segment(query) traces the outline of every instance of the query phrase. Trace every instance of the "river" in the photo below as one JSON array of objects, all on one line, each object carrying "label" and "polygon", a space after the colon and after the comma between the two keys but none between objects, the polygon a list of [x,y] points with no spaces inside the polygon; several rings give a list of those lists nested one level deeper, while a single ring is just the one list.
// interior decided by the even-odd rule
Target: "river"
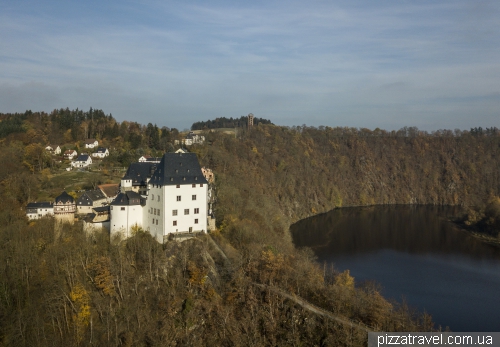
[{"label": "river", "polygon": [[500,331],[500,250],[481,242],[446,220],[458,214],[460,209],[449,207],[421,206],[374,206],[372,207],[343,208],[302,220],[291,226],[292,236],[296,247],[310,247],[315,253],[320,263],[332,264],[339,272],[348,268],[358,283],[368,280],[374,280],[382,286],[382,293],[386,298],[399,301],[404,300],[412,307],[430,314],[437,326],[448,327],[453,331]]}]

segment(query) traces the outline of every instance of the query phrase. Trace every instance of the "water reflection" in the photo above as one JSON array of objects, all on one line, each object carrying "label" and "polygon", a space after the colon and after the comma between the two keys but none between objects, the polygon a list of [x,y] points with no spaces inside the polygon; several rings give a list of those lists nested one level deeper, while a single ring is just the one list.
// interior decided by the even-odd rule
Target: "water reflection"
[{"label": "water reflection", "polygon": [[497,292],[500,287],[500,250],[485,244],[454,227],[447,219],[460,213],[459,209],[450,207],[416,206],[376,206],[376,207],[340,209],[300,221],[290,228],[296,245],[311,247],[315,252],[320,262],[332,263],[340,271],[350,269],[357,281],[375,280],[382,285],[384,296],[397,299],[405,298],[409,304],[431,314],[438,325],[448,326],[455,331],[500,331],[500,297]]},{"label": "water reflection", "polygon": [[290,228],[296,245],[311,247],[321,259],[323,255],[334,255],[364,253],[382,249],[390,249],[399,251],[419,254],[423,253],[444,254],[467,254],[471,257],[482,259],[486,258],[499,257],[498,250],[481,242],[447,222],[447,218],[457,216],[461,209],[454,207],[414,206],[373,206],[369,207],[337,209],[330,212],[299,221]]}]

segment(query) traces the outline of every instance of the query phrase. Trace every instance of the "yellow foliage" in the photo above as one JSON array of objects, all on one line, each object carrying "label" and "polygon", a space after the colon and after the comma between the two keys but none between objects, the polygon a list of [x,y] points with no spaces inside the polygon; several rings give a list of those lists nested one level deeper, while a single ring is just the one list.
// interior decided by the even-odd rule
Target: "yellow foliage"
[{"label": "yellow foliage", "polygon": [[205,284],[207,277],[207,271],[204,269],[197,267],[195,263],[189,260],[188,265],[188,270],[190,277],[188,281],[190,285],[202,286]]},{"label": "yellow foliage", "polygon": [[335,283],[337,286],[346,287],[344,288],[354,289],[354,277],[350,276],[350,272],[348,269],[346,270],[335,277]]},{"label": "yellow foliage", "polygon": [[252,152],[256,153],[257,154],[258,153],[258,149],[254,146],[252,148]]},{"label": "yellow foliage", "polygon": [[75,325],[76,329],[77,340],[80,341],[82,340],[84,331],[90,322],[90,318],[91,314],[90,309],[90,298],[87,292],[84,287],[80,284],[76,284],[72,289],[70,293],[70,298],[74,305],[76,309],[76,313],[72,315],[73,321]]},{"label": "yellow foliage", "polygon": [[115,295],[115,290],[113,281],[113,277],[110,270],[110,258],[102,256],[92,261],[86,268],[91,271],[94,279],[94,282],[97,288],[103,291],[103,293],[110,296]]}]

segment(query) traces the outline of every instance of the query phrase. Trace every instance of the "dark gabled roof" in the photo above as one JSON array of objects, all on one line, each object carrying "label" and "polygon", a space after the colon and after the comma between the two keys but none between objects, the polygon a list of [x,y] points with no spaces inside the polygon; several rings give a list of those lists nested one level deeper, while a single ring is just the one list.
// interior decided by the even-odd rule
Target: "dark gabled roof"
[{"label": "dark gabled roof", "polygon": [[126,173],[123,178],[125,180],[132,180],[133,187],[134,186],[142,185],[143,186],[147,184],[148,179],[153,173],[155,169],[158,164],[154,163],[146,162],[137,162],[135,163],[131,163]]},{"label": "dark gabled roof", "polygon": [[116,205],[120,206],[133,205],[139,205],[143,203],[144,203],[143,199],[140,194],[137,193],[132,191],[126,191],[126,192],[118,194],[118,195],[115,199],[111,204],[112,205],[116,206]]},{"label": "dark gabled roof", "polygon": [[85,144],[92,144],[96,142],[98,140],[94,139],[87,139],[86,141],[85,139]]},{"label": "dark gabled roof", "polygon": [[151,176],[150,184],[164,185],[171,185],[201,183],[208,183],[202,173],[197,157],[195,153],[166,153],[163,157],[152,177]]},{"label": "dark gabled roof", "polygon": [[77,151],[73,150],[67,150],[63,153],[66,154],[71,154]]},{"label": "dark gabled roof", "polygon": [[53,208],[53,203],[51,202],[32,202],[27,204],[26,208]]},{"label": "dark gabled roof", "polygon": [[76,160],[77,161],[81,161],[86,162],[88,160],[89,156],[90,155],[79,155]]},{"label": "dark gabled roof", "polygon": [[64,204],[69,203],[67,202],[74,203],[75,202],[74,198],[71,196],[65,191],[57,197],[55,199],[55,204]]},{"label": "dark gabled roof", "polygon": [[79,205],[86,205],[90,206],[92,205],[94,201],[102,200],[106,199],[106,197],[103,192],[99,189],[95,190],[92,190],[86,191],[78,198],[77,203]]},{"label": "dark gabled roof", "polygon": [[103,206],[101,207],[94,207],[93,209],[94,211],[99,213],[102,212],[108,212],[109,214],[109,206]]},{"label": "dark gabled roof", "polygon": [[97,153],[106,153],[104,152],[108,149],[101,147],[99,147],[96,152]]}]

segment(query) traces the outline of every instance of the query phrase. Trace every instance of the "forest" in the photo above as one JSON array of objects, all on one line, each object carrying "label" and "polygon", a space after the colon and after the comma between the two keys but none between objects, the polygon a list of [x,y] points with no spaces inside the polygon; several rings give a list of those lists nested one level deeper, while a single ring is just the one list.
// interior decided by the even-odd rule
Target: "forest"
[{"label": "forest", "polygon": [[281,293],[295,295],[333,314],[374,330],[391,331],[428,331],[446,328],[434,326],[428,314],[416,312],[404,304],[384,300],[376,283],[357,283],[348,271],[341,273],[317,263],[311,250],[294,248],[288,227],[297,220],[339,207],[381,204],[415,204],[460,205],[470,210],[463,220],[471,225],[487,225],[490,235],[498,235],[500,183],[500,134],[497,128],[426,132],[411,127],[393,131],[335,127],[279,126],[271,124],[257,124],[251,129],[242,128],[236,136],[205,130],[206,143],[188,148],[198,155],[201,164],[212,169],[215,176],[217,230],[210,235],[179,243],[159,244],[140,228],[127,240],[110,239],[105,231],[86,235],[80,224],[60,225],[50,218],[29,222],[23,212],[27,202],[56,196],[64,187],[54,183],[65,165],[44,150],[46,143],[58,143],[69,149],[79,149],[86,138],[97,138],[112,154],[100,164],[102,169],[96,177],[103,182],[120,178],[116,168],[126,166],[143,154],[159,155],[177,148],[173,143],[182,136],[176,129],[116,120],[100,110],[83,111],[60,109],[50,113],[30,112],[0,115],[0,346],[215,346],[274,346],[279,345],[366,346],[366,331],[309,311]]},{"label": "forest", "polygon": [[[191,130],[203,130],[207,129],[228,128],[247,128],[248,124],[248,118],[244,116],[239,117],[241,118],[235,118],[229,117],[231,118],[221,117],[214,119],[216,120],[199,121],[192,124]],[[256,117],[254,119],[254,125],[263,124],[272,124],[270,120]]]}]

